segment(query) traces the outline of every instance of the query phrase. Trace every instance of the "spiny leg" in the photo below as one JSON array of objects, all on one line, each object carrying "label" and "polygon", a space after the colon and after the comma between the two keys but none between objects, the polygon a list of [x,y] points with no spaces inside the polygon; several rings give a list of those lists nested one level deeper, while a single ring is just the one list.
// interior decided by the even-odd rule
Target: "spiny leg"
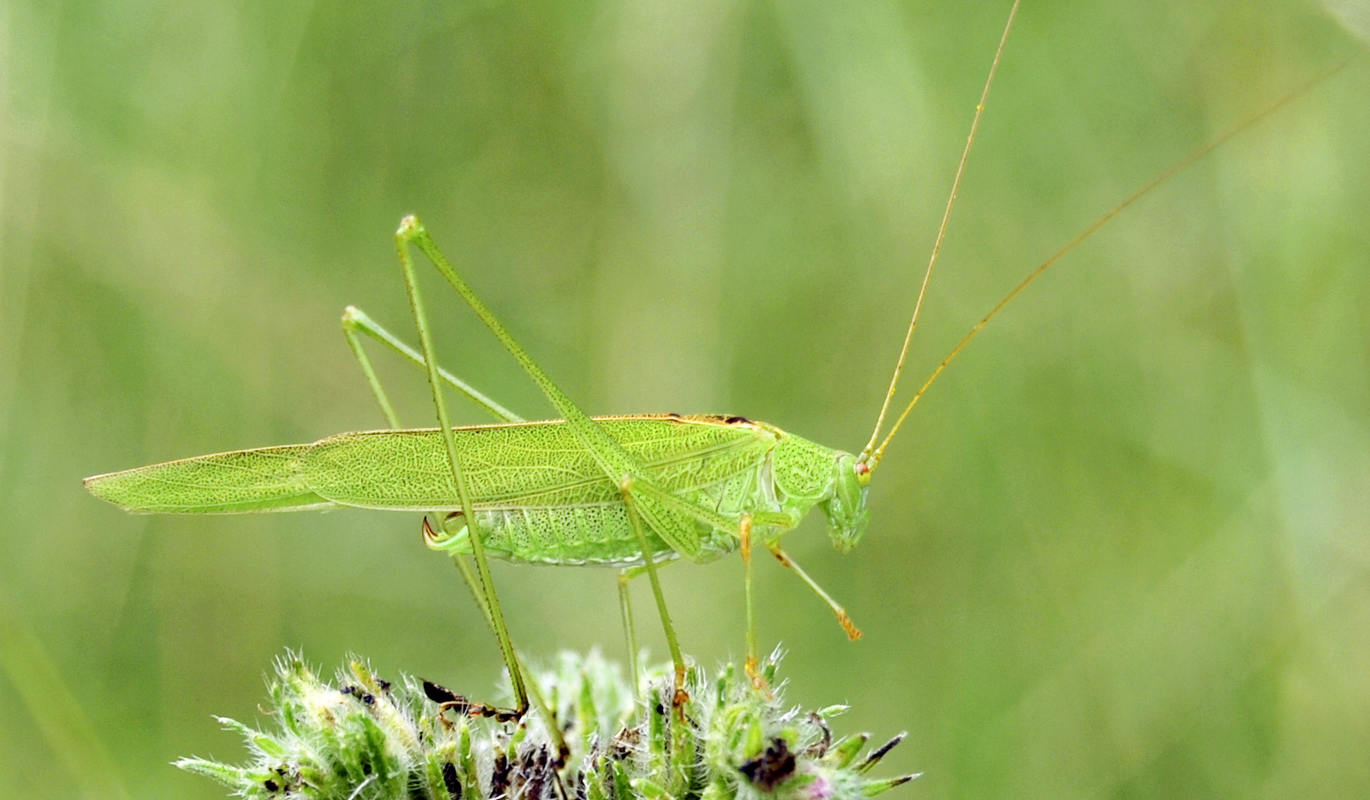
[{"label": "spiny leg", "polygon": [[[644,523],[671,548],[682,555],[693,556],[700,554],[702,542],[697,530],[690,526],[673,525],[661,517],[684,504],[692,515],[712,513],[674,495],[657,485],[642,463],[579,407],[532,358],[480,299],[445,257],[417,218],[410,216],[402,220],[396,237],[413,305],[417,298],[412,260],[407,249],[410,244],[420,250],[471,310],[501,343],[548,399],[594,459],[604,475],[624,486],[623,494],[649,566],[651,561],[642,527]],[[421,341],[445,441],[467,520],[472,521],[469,501],[458,464],[454,441],[447,423],[437,380],[431,344],[424,325],[421,329]],[[683,692],[684,667],[654,571],[649,571],[672,651],[678,677],[677,700]],[[480,537],[472,535],[473,550],[482,578],[489,583]],[[642,503],[631,496],[633,485],[645,492]],[[734,517],[723,523],[730,529],[736,521]],[[421,309],[416,306],[416,317],[421,317]]]},{"label": "spiny leg", "polygon": [[752,519],[750,515],[743,515],[738,527],[739,549],[744,568],[744,598],[746,623],[745,646],[746,650],[745,663],[745,671],[755,689],[765,690],[765,682],[760,674],[755,623],[752,583]]},{"label": "spiny leg", "polygon": [[[366,334],[421,369],[427,368],[423,356],[356,307],[349,306],[344,309],[341,322],[345,337],[391,427],[399,429],[400,423],[363,347],[358,333]],[[569,755],[569,748],[549,704],[515,648],[515,658],[524,676],[533,704],[547,724],[547,730],[558,751],[559,763],[564,764]],[[437,372],[444,380],[472,401],[502,421],[517,422],[523,419],[469,384],[439,366]],[[452,559],[492,632],[496,630],[493,616],[482,586],[468,563],[458,553],[451,553]],[[500,719],[503,711],[462,698],[468,713]],[[424,540],[429,543],[438,537],[426,516],[423,521]]]},{"label": "spiny leg", "polygon": [[[780,537],[794,528],[799,521],[786,512],[756,512],[737,519],[736,528],[747,571],[745,577],[747,584],[744,592],[747,604],[748,634],[749,642],[754,640],[750,584],[750,557],[751,529],[755,526],[764,526],[774,529],[765,541],[766,546],[781,563],[792,570],[828,605],[851,640],[858,640],[862,635],[845,610],[785,552],[780,548],[778,542]],[[727,517],[716,511],[696,506],[671,495],[667,503],[676,510],[696,518],[721,530],[730,530],[722,521]]]},{"label": "spiny leg", "polygon": [[[635,695],[638,695],[643,674],[640,670],[639,654],[640,650],[637,640],[629,587],[633,580],[648,572],[648,567],[644,564],[623,568],[619,573],[618,587],[621,617],[623,622],[629,655],[629,670],[633,676]],[[654,562],[655,569],[659,569],[676,562],[672,560]]]},{"label": "spiny leg", "polygon": [[[419,368],[426,370],[427,364],[423,356],[356,307],[350,305],[344,309],[341,321],[343,333],[391,428],[401,427],[397,416],[363,346],[358,333],[364,333],[383,344]],[[520,421],[519,417],[471,386],[440,367],[436,369],[445,381],[496,417],[506,421]],[[499,636],[483,588],[459,554],[451,553],[452,558],[492,631]],[[526,685],[534,685],[534,698],[563,757],[567,750],[562,734],[553,717],[547,714],[548,705],[536,689],[527,670],[522,671]],[[430,545],[439,538],[426,517],[423,522],[424,538]],[[467,705],[492,711],[478,715],[497,717],[503,712],[481,704],[472,704],[468,701]],[[521,659],[516,659],[522,667]]]},{"label": "spiny leg", "polygon": [[[349,306],[344,309],[341,321],[343,332],[370,386],[392,427],[400,427],[391,405],[362,346],[359,334],[364,334],[372,338],[420,369],[427,369],[423,356],[356,307]],[[499,420],[506,422],[523,421],[521,417],[461,379],[439,366],[436,372],[443,380],[472,402]]]},{"label": "spiny leg", "polygon": [[367,381],[368,385],[379,405],[390,427],[395,430],[401,427],[398,417],[369,359],[357,334],[359,330],[365,330],[364,326],[359,324],[359,320],[369,320],[360,310],[348,305],[344,310],[341,321],[343,333],[354,356]]},{"label": "spiny leg", "polygon": [[[747,626],[746,641],[747,650],[746,671],[754,686],[764,690],[765,682],[759,671],[752,595],[751,550],[753,528],[758,525],[773,528],[774,532],[766,539],[766,546],[784,565],[792,569],[832,610],[849,638],[853,640],[860,638],[861,632],[852,622],[846,611],[778,546],[779,537],[795,527],[797,520],[785,512],[760,512],[742,515],[733,521],[726,514],[695,504],[654,487],[629,487],[623,490],[626,498],[634,490],[667,509],[696,519],[717,529],[734,531],[738,537],[744,563],[744,596]],[[646,553],[645,538],[641,543]]]},{"label": "spiny leg", "polygon": [[[768,689],[759,669],[752,598],[751,561],[752,530],[754,524],[761,524],[784,531],[794,527],[796,520],[789,514],[782,512],[759,512],[752,514],[731,515],[677,496],[654,485],[636,485],[626,477],[619,485],[645,558],[650,554],[640,518],[639,509],[644,506],[652,511],[658,521],[649,524],[653,531],[669,541],[663,532],[668,515],[680,515],[737,536],[741,547],[744,564],[744,587],[746,624],[746,673],[756,688],[764,691]],[[644,566],[650,574],[669,641],[674,638],[654,570],[654,562],[648,560]],[[681,663],[677,660],[677,674],[683,674]]]},{"label": "spiny leg", "polygon": [[408,247],[413,232],[407,217],[396,234],[396,245],[409,301],[416,325],[438,422],[448,456],[448,461],[464,520],[468,527],[469,539],[478,577],[489,605],[490,619],[511,679],[517,711],[520,715],[528,709],[528,697],[522,671],[515,655],[492,579],[470,494],[461,467],[442,388],[431,332],[424,310],[413,263]]},{"label": "spiny leg", "polygon": [[[753,527],[759,525],[774,529],[766,543],[769,550],[784,564],[792,569],[833,611],[848,636],[854,640],[862,636],[844,609],[778,546],[779,537],[795,527],[797,520],[787,512],[761,512],[732,516],[677,496],[651,483],[637,484],[626,475],[620,482],[620,490],[644,558],[649,558],[650,552],[643,527],[642,512],[644,505],[659,520],[663,513],[671,513],[691,518],[719,530],[732,532],[738,536],[744,559],[744,587],[747,627],[747,674],[758,688],[765,688],[764,678],[760,675],[751,587],[751,548]],[[647,560],[644,566],[651,579],[654,593],[671,648],[678,676],[683,676],[684,669],[655,570],[655,562]],[[674,537],[667,537],[663,520],[649,523],[649,527],[665,540],[680,538],[682,531],[676,531]]]},{"label": "spiny leg", "polygon": [[[690,517],[722,531],[733,531],[738,537],[744,563],[744,595],[746,607],[747,635],[747,651],[746,670],[755,687],[765,690],[765,682],[759,671],[751,583],[751,560],[752,528],[758,525],[775,529],[767,539],[767,547],[784,564],[790,567],[828,604],[851,639],[856,640],[861,634],[851,621],[845,610],[779,548],[777,541],[779,537],[795,527],[797,520],[790,514],[783,512],[758,512],[734,517],[675,496],[655,486],[633,486],[629,484],[621,487],[626,499],[635,492],[643,496],[637,500],[646,500],[667,510]],[[647,545],[644,537],[639,540],[645,554]]]},{"label": "spiny leg", "polygon": [[626,640],[629,672],[632,678],[635,698],[639,695],[642,675],[638,661],[638,646],[631,607],[631,601],[629,593],[629,583],[636,574],[633,568],[625,568],[619,572],[618,581],[618,590],[621,618]]},{"label": "spiny leg", "polygon": [[767,541],[766,546],[781,564],[795,572],[809,587],[813,592],[819,596],[835,615],[839,623],[848,636],[853,642],[862,636],[862,632],[857,628],[844,608],[820,586],[784,551],[779,547],[778,536]]},{"label": "spiny leg", "polygon": [[[547,731],[558,751],[558,765],[564,765],[570,754],[570,749],[548,701],[515,649],[516,662],[526,677],[530,700],[546,724]],[[477,576],[467,562],[456,553],[451,553],[452,560],[461,574],[477,605],[490,628],[494,631],[494,622],[489,603]],[[439,537],[426,515],[423,521],[423,535],[426,543],[433,544]]]},{"label": "spiny leg", "polygon": [[[435,268],[540,389],[593,458],[605,477],[617,483],[628,477],[636,487],[654,497],[665,496],[670,499],[660,504],[667,508],[685,505],[694,508],[694,504],[673,496],[658,484],[640,460],[626,451],[621,444],[573,401],[551,378],[480,299],[442,253],[419,220],[410,215],[402,220],[397,237],[406,264],[412,264],[408,257],[406,245],[412,245],[421,251]],[[675,551],[687,557],[699,554],[702,543],[697,531],[691,528],[661,524],[656,518],[658,509],[643,503],[638,509],[645,523]],[[729,530],[737,520],[733,518],[725,523]],[[695,513],[708,513],[697,508]]]},{"label": "spiny leg", "polygon": [[[342,329],[351,349],[391,427],[399,428],[400,424],[386,393],[362,345],[360,334],[364,334],[379,342],[418,368],[426,371],[427,365],[423,356],[360,309],[349,305],[344,310],[341,320]],[[444,381],[497,419],[508,422],[518,422],[523,418],[438,365],[437,372]],[[469,567],[455,552],[452,557],[493,631],[495,626],[482,590]],[[425,518],[424,523],[425,541],[433,541],[439,537]]]},{"label": "spiny leg", "polygon": [[[744,568],[744,594],[746,625],[746,672],[756,689],[767,690],[765,678],[760,674],[752,590],[751,552],[753,540],[752,533],[754,526],[759,525],[774,529],[769,539],[774,539],[794,528],[798,521],[792,514],[785,512],[760,512],[732,516],[676,496],[655,486],[629,487],[622,489],[626,497],[635,491],[643,496],[637,499],[661,506],[660,510],[674,512],[694,519],[718,530],[730,532],[738,537]],[[805,579],[817,590],[816,585],[804,575]],[[646,553],[645,539],[640,543]]]},{"label": "spiny leg", "polygon": [[690,697],[684,688],[686,670],[684,662],[660,585],[655,562],[643,526],[632,490],[633,486],[632,479],[625,476],[620,483],[620,491],[632,526],[644,559],[643,567],[648,575],[663,627],[674,668],[675,687],[673,697],[673,706],[680,709]]}]

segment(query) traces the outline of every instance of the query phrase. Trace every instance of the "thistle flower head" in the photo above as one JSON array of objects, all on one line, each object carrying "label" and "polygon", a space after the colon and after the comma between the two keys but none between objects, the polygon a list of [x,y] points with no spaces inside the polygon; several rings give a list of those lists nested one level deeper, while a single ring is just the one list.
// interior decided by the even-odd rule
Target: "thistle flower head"
[{"label": "thistle flower head", "polygon": [[[278,660],[269,683],[269,731],[220,717],[222,725],[242,735],[249,751],[249,762],[236,766],[200,758],[180,759],[176,766],[215,779],[243,798],[317,798],[321,800],[480,800],[484,798],[627,800],[631,798],[778,798],[782,800],[839,800],[872,797],[915,776],[873,779],[866,774],[903,736],[871,749],[866,734],[834,739],[827,721],[845,708],[841,706],[809,711],[784,706],[780,687],[763,693],[730,666],[710,677],[693,667],[686,682],[690,701],[675,709],[670,665],[651,668],[643,677],[640,702],[618,666],[593,653],[562,653],[551,667],[534,676],[566,744],[564,754],[541,717],[531,712],[518,724],[460,714],[431,700],[433,685],[407,675],[393,682],[380,679],[362,659],[351,659],[330,684],[292,653]],[[763,675],[774,687],[778,658],[774,653],[762,666]]]}]

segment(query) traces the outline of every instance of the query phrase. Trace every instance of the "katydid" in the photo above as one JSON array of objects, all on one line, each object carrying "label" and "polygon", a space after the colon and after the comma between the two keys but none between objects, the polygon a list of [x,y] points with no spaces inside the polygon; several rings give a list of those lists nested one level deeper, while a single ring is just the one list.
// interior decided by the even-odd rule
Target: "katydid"
[{"label": "katydid", "polygon": [[[648,575],[675,669],[676,703],[681,703],[685,666],[656,573],[660,565],[679,558],[703,563],[740,549],[744,564],[747,672],[760,684],[751,588],[751,551],[758,542],[794,572],[827,604],[851,639],[861,636],[845,610],[780,548],[780,539],[816,507],[826,516],[833,546],[845,553],[859,542],[868,524],[868,485],[896,433],[933,381],[993,317],[1049,267],[1128,206],[1203,155],[1305,91],[1297,90],[1181,161],[1109,211],[1037,267],[965,335],[884,430],[975,135],[1016,10],[1015,2],[984,86],[898,358],[869,441],[857,454],[831,449],[777,428],[738,416],[658,414],[592,418],[568,397],[479,299],[415,216],[403,219],[396,234],[397,250],[420,346],[411,348],[354,307],[344,312],[346,338],[392,428],[339,434],[316,442],[232,451],[162,463],[86,478],[88,491],[128,511],[155,513],[240,513],[349,507],[421,513],[428,546],[450,553],[465,572],[507,663],[519,715],[529,704],[521,672],[490,577],[488,558],[558,565],[605,565],[620,569],[620,599],[631,659],[636,653],[626,587],[632,576]],[[522,367],[555,408],[558,419],[527,422],[439,367],[411,252],[421,252]],[[403,430],[362,346],[365,334],[426,371],[438,427]],[[501,421],[493,424],[453,427],[445,402],[444,385],[450,385]],[[461,556],[472,555],[476,570],[473,577]]]}]

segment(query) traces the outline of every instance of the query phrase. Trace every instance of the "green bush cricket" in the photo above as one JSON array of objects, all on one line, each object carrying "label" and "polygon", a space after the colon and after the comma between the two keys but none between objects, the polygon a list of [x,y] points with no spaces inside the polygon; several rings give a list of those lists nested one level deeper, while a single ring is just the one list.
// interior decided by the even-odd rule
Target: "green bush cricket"
[{"label": "green bush cricket", "polygon": [[[88,478],[89,491],[128,510],[167,513],[238,513],[346,506],[427,513],[423,523],[430,546],[475,558],[477,591],[509,666],[519,713],[527,707],[526,693],[489,574],[487,557],[558,564],[603,564],[621,567],[620,595],[628,617],[624,581],[643,571],[649,576],[680,684],[685,667],[656,576],[657,563],[682,557],[702,562],[739,549],[749,571],[752,542],[759,540],[822,597],[854,639],[858,633],[843,609],[785,555],[778,540],[816,506],[827,515],[834,544],[842,551],[856,545],[867,524],[866,495],[869,481],[897,430],[932,381],[994,315],[1061,256],[1143,194],[1226,139],[1225,135],[1172,169],[1109,212],[1035,270],[971,330],[934,371],[881,438],[956,192],[952,192],[895,370],[869,443],[857,454],[828,449],[768,425],[736,417],[654,415],[592,419],[569,399],[479,301],[416,219],[406,218],[397,234],[399,256],[419,336],[419,350],[411,349],[355,309],[343,317],[349,343],[394,429],[399,424],[356,334],[373,336],[427,370],[438,428],[345,433],[310,444],[242,450],[164,463]],[[526,423],[438,367],[410,252],[418,247],[505,346],[553,404],[561,419]],[[453,385],[502,421],[494,425],[452,428],[442,392],[443,382]],[[748,666],[757,662],[749,574],[747,585]]]}]

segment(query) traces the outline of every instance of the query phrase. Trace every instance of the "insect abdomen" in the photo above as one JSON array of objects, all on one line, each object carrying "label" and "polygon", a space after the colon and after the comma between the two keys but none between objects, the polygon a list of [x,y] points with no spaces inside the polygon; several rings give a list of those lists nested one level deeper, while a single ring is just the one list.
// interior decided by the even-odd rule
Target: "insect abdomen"
[{"label": "insect abdomen", "polygon": [[[489,555],[513,561],[565,565],[596,564],[625,566],[643,563],[644,559],[639,542],[629,522],[625,507],[621,503],[573,506],[512,508],[476,512]],[[654,560],[670,552],[669,546],[652,532],[645,531]]]},{"label": "insect abdomen", "polygon": [[[599,565],[630,566],[644,563],[643,551],[622,501],[556,506],[522,506],[480,510],[476,513],[489,555],[512,561],[564,565]],[[779,510],[773,500],[763,498],[756,488],[762,471],[759,464],[757,469],[732,475],[714,484],[688,492],[692,501],[724,514]],[[738,543],[733,531],[719,531],[698,520],[675,518],[676,523],[693,529],[702,541],[696,560],[706,561],[734,550]],[[672,548],[651,530],[644,528],[651,559],[658,560],[674,555]],[[468,547],[457,547],[463,553]]]}]

